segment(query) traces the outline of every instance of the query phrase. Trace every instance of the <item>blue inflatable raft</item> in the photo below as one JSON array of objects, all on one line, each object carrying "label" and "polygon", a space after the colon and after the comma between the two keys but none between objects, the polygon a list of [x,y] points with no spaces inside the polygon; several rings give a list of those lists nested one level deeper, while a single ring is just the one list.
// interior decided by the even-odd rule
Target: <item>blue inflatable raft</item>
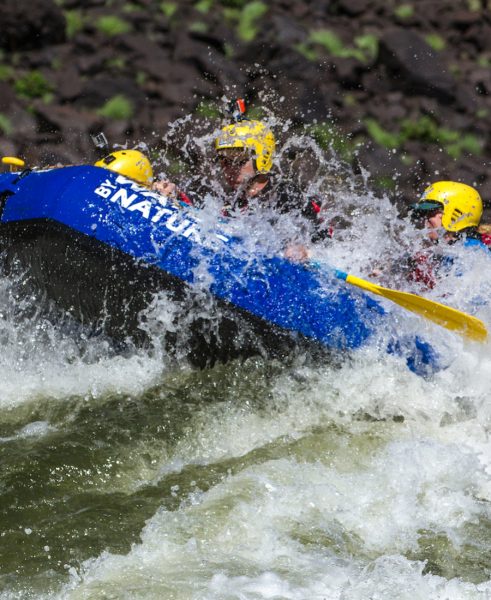
[{"label": "blue inflatable raft", "polygon": [[[260,352],[283,355],[299,344],[336,353],[354,350],[368,343],[381,328],[388,329],[392,318],[377,301],[318,270],[283,259],[247,253],[242,240],[217,229],[211,232],[200,227],[199,211],[184,208],[116,173],[93,166],[76,166],[40,171],[0,174],[0,233],[6,269],[19,268],[56,303],[80,320],[117,338],[129,337],[140,342],[146,339],[141,313],[156,292],[166,292],[172,302],[182,303],[182,310],[197,317],[180,321],[166,335],[170,346],[177,346],[185,322],[189,356],[199,366]],[[384,350],[404,355],[410,368],[423,375],[438,368],[437,356],[429,344],[415,336],[408,340],[397,340],[384,345]],[[206,310],[196,310],[196,305],[206,305]]]}]

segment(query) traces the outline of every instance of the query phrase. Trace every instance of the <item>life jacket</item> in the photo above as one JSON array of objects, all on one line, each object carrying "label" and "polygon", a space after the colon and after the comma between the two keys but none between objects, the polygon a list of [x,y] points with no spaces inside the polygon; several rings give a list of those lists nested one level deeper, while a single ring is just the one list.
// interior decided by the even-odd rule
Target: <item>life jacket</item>
[{"label": "life jacket", "polygon": [[[446,268],[450,269],[454,261],[453,257],[442,254],[437,254],[430,249],[418,253],[413,257],[409,261],[410,266],[407,277],[408,280],[418,283],[428,289],[433,289],[437,282],[439,271]],[[470,231],[461,239],[464,248],[480,249],[487,250],[491,250],[491,232],[489,235],[489,245],[484,241],[483,235],[477,231]]]},{"label": "life jacket", "polygon": [[409,267],[407,277],[408,281],[415,282],[428,289],[432,289],[435,287],[437,279],[436,272],[439,266],[439,262],[432,253],[424,252],[420,252],[409,259]]},{"label": "life jacket", "polygon": [[[258,201],[264,200],[269,206],[273,206],[279,212],[287,212],[299,210],[302,216],[313,224],[313,232],[310,240],[314,243],[323,239],[332,238],[333,234],[333,229],[331,225],[326,226],[323,212],[321,200],[317,198],[305,200],[303,193],[297,186],[287,181],[281,181],[270,179],[267,185],[253,198]],[[231,217],[234,209],[243,212],[247,212],[249,208],[249,198],[245,195],[236,199],[234,205],[225,205],[221,211],[223,217]]]},{"label": "life jacket", "polygon": [[481,241],[489,248],[491,248],[491,233],[485,233],[481,234]]},{"label": "life jacket", "polygon": [[190,206],[194,207],[194,204],[192,200],[182,191],[178,191],[178,193],[179,201],[184,205]]}]

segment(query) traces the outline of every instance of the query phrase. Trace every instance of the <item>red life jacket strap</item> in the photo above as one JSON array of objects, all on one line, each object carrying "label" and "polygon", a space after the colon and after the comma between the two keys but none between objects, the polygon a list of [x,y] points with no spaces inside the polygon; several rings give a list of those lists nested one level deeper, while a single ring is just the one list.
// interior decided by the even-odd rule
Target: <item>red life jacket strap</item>
[{"label": "red life jacket strap", "polygon": [[180,191],[179,190],[178,194],[181,201],[186,204],[190,206],[194,206],[193,202],[192,201],[184,192]]}]

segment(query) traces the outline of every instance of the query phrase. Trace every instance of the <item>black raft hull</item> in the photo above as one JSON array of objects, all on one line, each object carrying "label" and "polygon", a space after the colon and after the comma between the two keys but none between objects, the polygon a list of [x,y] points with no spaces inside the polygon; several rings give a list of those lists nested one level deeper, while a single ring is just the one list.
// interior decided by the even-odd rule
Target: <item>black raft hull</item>
[{"label": "black raft hull", "polygon": [[[158,294],[165,293],[165,300],[173,304],[175,316],[171,328],[161,331],[153,341],[164,344],[169,354],[187,359],[195,366],[202,368],[237,358],[245,358],[257,355],[285,358],[297,349],[325,357],[331,355],[330,351],[300,335],[296,336],[222,300],[198,293],[179,279],[154,266],[137,260],[123,252],[53,221],[37,220],[0,226],[0,240],[4,273],[21,277],[25,293],[38,294],[55,301],[56,305],[87,328],[91,335],[106,334],[122,345],[129,343],[141,347],[153,344],[145,313]],[[201,315],[193,318],[193,313]]]},{"label": "black raft hull", "polygon": [[[164,294],[174,310],[174,319],[158,334],[177,355],[187,354],[194,364],[201,366],[256,354],[284,357],[297,347],[332,356],[355,350],[379,338],[379,332],[396,331],[397,320],[373,299],[340,281],[326,268],[321,270],[262,252],[260,241],[229,235],[225,223],[212,230],[201,225],[199,211],[174,205],[171,201],[121,176],[101,168],[87,166],[0,175],[0,233],[6,270],[21,270],[30,284],[95,332],[100,331],[119,339],[144,344],[155,339],[155,332],[145,320],[145,312],[157,294]],[[416,336],[382,345],[383,351],[405,355],[409,368],[424,374],[439,369],[438,358],[431,346]]]}]

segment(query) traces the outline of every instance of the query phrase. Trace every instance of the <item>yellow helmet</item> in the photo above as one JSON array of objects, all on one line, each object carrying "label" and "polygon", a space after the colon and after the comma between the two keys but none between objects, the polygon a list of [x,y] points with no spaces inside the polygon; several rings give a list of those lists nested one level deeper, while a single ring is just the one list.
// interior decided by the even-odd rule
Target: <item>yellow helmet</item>
[{"label": "yellow helmet", "polygon": [[430,210],[442,207],[443,212],[442,219],[442,225],[448,232],[457,232],[470,227],[478,227],[483,211],[483,205],[482,200],[478,192],[472,187],[462,183],[447,181],[441,181],[432,184],[425,189],[422,196],[416,205],[414,205],[415,210],[420,211]]},{"label": "yellow helmet", "polygon": [[273,156],[275,149],[275,139],[273,133],[262,122],[253,120],[243,120],[229,125],[228,125],[221,130],[219,135],[215,140],[215,149],[218,151],[233,148],[239,148],[250,149],[254,152],[255,164],[256,170],[260,173],[266,173],[271,170],[273,163]]},{"label": "yellow helmet", "polygon": [[144,154],[137,150],[123,150],[114,152],[108,155],[94,164],[96,166],[108,169],[134,180],[148,187],[153,182],[153,170],[149,160]]}]

